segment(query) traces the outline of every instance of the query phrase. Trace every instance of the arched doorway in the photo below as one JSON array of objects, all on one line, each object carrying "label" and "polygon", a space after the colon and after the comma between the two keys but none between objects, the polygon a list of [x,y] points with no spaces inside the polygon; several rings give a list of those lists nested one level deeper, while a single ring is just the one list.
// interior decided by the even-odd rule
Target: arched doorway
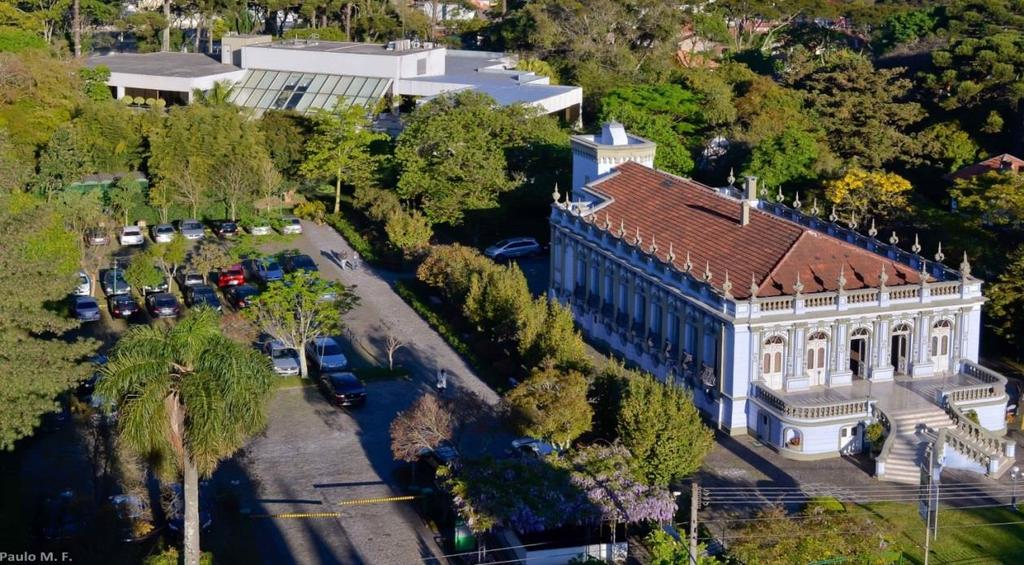
[{"label": "arched doorway", "polygon": [[783,338],[779,336],[771,336],[765,340],[762,346],[761,366],[762,378],[770,389],[782,389],[783,371],[783,363],[785,346],[785,342]]},{"label": "arched doorway", "polygon": [[900,323],[893,328],[891,336],[891,348],[890,352],[892,365],[896,374],[906,375],[909,371],[909,364],[911,348],[912,330],[909,324],[904,323]]},{"label": "arched doorway", "polygon": [[869,336],[869,331],[865,328],[857,328],[851,333],[850,342],[850,368],[854,378],[866,378],[868,366]]},{"label": "arched doorway", "polygon": [[949,371],[950,367],[950,343],[952,331],[952,324],[947,320],[939,320],[932,326],[931,341],[931,354],[936,373],[945,373]]},{"label": "arched doorway", "polygon": [[823,384],[826,370],[826,366],[828,337],[824,332],[814,332],[808,338],[806,346],[806,371],[809,377],[809,385],[814,386]]}]

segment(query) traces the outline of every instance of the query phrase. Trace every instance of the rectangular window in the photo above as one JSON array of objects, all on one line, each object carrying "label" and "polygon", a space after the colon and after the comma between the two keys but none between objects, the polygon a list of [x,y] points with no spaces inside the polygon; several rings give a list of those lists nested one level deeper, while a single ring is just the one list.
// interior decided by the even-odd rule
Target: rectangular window
[{"label": "rectangular window", "polygon": [[425,75],[427,71],[427,58],[425,57],[417,60],[417,69],[416,74],[419,76]]}]

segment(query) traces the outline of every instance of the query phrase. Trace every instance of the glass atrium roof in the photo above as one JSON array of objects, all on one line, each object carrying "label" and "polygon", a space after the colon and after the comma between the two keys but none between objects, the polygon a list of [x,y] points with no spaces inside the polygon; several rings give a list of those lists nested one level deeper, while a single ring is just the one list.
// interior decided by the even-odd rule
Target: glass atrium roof
[{"label": "glass atrium roof", "polygon": [[304,73],[281,71],[251,70],[234,87],[231,100],[235,105],[254,108],[259,115],[268,109],[293,110],[304,113],[312,113],[319,109],[331,109],[340,97],[347,106],[356,104],[369,107],[377,103],[391,84],[391,79],[312,73]]}]

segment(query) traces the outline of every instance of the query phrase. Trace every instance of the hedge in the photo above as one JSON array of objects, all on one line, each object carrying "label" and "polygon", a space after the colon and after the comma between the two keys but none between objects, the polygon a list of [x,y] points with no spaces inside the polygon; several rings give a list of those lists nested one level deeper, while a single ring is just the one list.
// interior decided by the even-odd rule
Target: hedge
[{"label": "hedge", "polygon": [[380,261],[380,257],[370,242],[345,218],[340,214],[330,214],[326,216],[326,222],[343,236],[356,253],[360,255],[361,259],[367,261],[375,263]]}]

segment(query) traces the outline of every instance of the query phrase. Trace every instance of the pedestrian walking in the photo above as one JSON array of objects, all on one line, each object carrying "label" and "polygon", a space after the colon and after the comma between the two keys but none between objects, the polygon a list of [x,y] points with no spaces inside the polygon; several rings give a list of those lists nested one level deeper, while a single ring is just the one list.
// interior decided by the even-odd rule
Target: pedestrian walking
[{"label": "pedestrian walking", "polygon": [[358,252],[353,252],[351,269],[354,270],[359,266],[359,256]]},{"label": "pedestrian walking", "polygon": [[436,385],[439,394],[443,394],[446,390],[447,386],[447,379],[448,377],[446,369],[442,368],[438,371]]}]

